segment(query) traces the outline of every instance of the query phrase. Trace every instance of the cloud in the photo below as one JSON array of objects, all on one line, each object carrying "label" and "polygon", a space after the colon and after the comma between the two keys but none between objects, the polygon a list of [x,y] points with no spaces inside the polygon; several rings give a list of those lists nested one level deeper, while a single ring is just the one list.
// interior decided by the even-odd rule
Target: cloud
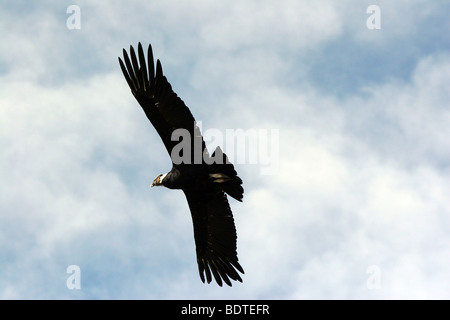
[{"label": "cloud", "polygon": [[[272,274],[271,283],[276,288],[281,285],[292,286],[293,294],[282,294],[280,298],[417,298],[446,296],[445,285],[439,285],[439,280],[447,276],[441,267],[445,264],[448,241],[445,228],[449,205],[444,195],[448,187],[448,170],[441,167],[448,157],[448,153],[441,143],[446,135],[447,127],[446,90],[448,57],[424,58],[417,67],[409,84],[388,83],[372,89],[372,95],[364,99],[351,99],[341,102],[335,99],[322,99],[313,94],[313,102],[319,105],[326,104],[325,110],[338,109],[325,115],[320,108],[310,107],[307,114],[302,108],[298,108],[298,119],[303,119],[300,130],[292,124],[292,130],[285,130],[281,140],[280,172],[258,189],[248,201],[258,204],[247,224],[253,226],[242,233],[251,235],[253,243],[266,243],[258,264],[267,266],[267,270],[258,270],[262,274]],[[365,287],[366,268],[374,264],[384,272],[382,289],[375,293]],[[409,277],[419,280],[404,287],[400,284]],[[428,287],[424,279],[433,273],[432,285]],[[356,133],[354,124],[362,121],[361,130]],[[262,227],[249,221],[268,221]],[[389,129],[382,135],[378,134],[384,128]],[[402,270],[406,270],[409,276],[401,275]],[[366,110],[352,113],[357,108]],[[296,281],[288,280],[297,275]],[[430,107],[429,99],[435,103]],[[352,284],[351,288],[342,283]]]},{"label": "cloud", "polygon": [[[1,298],[67,298],[71,299],[142,298],[300,299],[309,298],[447,298],[449,242],[448,229],[449,154],[447,146],[449,115],[447,106],[450,68],[448,45],[435,31],[443,17],[438,2],[419,12],[425,3],[408,4],[407,19],[402,19],[406,2],[380,4],[382,11],[382,28],[378,34],[365,29],[365,6],[354,1],[309,3],[295,1],[274,6],[271,2],[240,2],[229,7],[209,2],[157,4],[81,4],[81,29],[70,31],[65,27],[66,9],[46,2],[30,10],[17,24],[20,7],[3,6],[1,23],[9,46],[0,51],[0,146],[2,151],[0,178],[0,235],[2,263],[0,290]],[[170,82],[206,129],[279,130],[278,172],[269,176],[260,175],[261,164],[236,163],[245,188],[244,203],[230,202],[237,225],[239,258],[245,270],[244,283],[225,288],[202,284],[198,278],[192,229],[188,208],[182,192],[148,188],[155,175],[170,170],[169,159],[160,140],[128,90],[116,62],[122,48],[138,42],[151,42]],[[82,290],[69,290],[66,286],[68,265],[80,265]],[[436,44],[416,36],[414,29],[428,35]],[[399,46],[411,49],[407,52],[398,50]],[[373,278],[376,287],[367,284]]]}]

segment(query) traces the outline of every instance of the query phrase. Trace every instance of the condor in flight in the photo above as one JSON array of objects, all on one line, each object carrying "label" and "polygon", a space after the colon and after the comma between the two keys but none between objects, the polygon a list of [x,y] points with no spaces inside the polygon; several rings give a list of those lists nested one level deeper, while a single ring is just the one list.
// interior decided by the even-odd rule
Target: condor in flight
[{"label": "condor in flight", "polygon": [[[245,273],[238,261],[236,241],[237,237],[232,212],[228,203],[226,194],[242,202],[243,194],[242,181],[238,176],[233,166],[218,146],[210,157],[194,117],[186,105],[173,91],[162,71],[161,62],[157,60],[155,74],[155,69],[151,45],[149,45],[147,54],[148,66],[146,63],[143,49],[139,42],[137,57],[133,47],[130,45],[130,55],[123,49],[124,62],[119,58],[120,66],[132,93],[143,109],[146,115],[160,136],[172,160],[172,170],[165,174],[160,174],[156,177],[151,186],[164,186],[171,189],[181,189],[185,194],[192,216],[198,266],[201,281],[210,283],[213,276],[220,287],[224,282],[231,287],[230,279],[243,282],[238,272]],[[189,133],[187,138],[184,134],[181,142],[174,138],[176,132]]]}]

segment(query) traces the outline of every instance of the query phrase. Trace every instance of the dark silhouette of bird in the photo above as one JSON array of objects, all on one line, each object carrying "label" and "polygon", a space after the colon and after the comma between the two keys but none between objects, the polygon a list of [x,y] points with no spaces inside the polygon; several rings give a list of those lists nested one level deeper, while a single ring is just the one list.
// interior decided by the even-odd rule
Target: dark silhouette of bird
[{"label": "dark silhouette of bird", "polygon": [[123,48],[123,54],[124,62],[119,56],[119,64],[132,93],[161,138],[172,160],[172,169],[167,174],[159,174],[154,180],[151,186],[164,186],[171,189],[181,189],[185,194],[192,217],[198,267],[201,281],[210,283],[213,276],[219,287],[224,282],[231,287],[231,280],[242,282],[239,272],[244,273],[237,256],[237,236],[233,216],[227,198],[227,194],[237,200],[242,202],[243,194],[242,180],[238,176],[233,165],[219,147],[210,155],[205,145],[200,131],[193,116],[188,108],[173,90],[163,73],[160,61],[156,61],[156,73],[151,45],[148,46],[146,62],[142,44],[138,43],[138,56],[130,45],[130,54]]}]

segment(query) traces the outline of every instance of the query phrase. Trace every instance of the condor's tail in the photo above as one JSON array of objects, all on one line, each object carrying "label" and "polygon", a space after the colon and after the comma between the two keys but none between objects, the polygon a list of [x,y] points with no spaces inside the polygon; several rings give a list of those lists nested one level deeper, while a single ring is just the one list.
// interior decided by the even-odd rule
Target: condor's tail
[{"label": "condor's tail", "polygon": [[232,163],[228,159],[225,153],[224,154],[218,146],[213,153],[210,159],[214,161],[209,167],[209,176],[211,180],[215,183],[219,184],[223,191],[238,201],[242,201],[243,195],[244,190],[242,186],[242,180],[237,174]]}]

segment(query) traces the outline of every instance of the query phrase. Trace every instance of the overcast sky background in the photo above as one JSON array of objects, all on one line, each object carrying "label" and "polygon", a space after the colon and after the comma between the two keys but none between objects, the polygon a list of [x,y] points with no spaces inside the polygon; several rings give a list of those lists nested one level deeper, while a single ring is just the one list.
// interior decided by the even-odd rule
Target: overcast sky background
[{"label": "overcast sky background", "polygon": [[[449,1],[321,1],[104,1],[0,1],[0,299],[412,299],[450,298],[450,90]],[[258,164],[236,163],[236,150],[226,150],[244,181],[244,203],[230,200],[238,232],[238,256],[245,271],[244,282],[221,288],[214,284],[204,285],[198,276],[191,218],[183,192],[149,187],[156,175],[170,170],[170,160],[160,139],[131,94],[116,60],[123,49],[140,42],[146,47],[150,42],[172,87],[202,123],[202,131],[236,129],[279,132],[277,142],[268,147],[279,170],[263,176],[264,161],[258,153]],[[378,5],[381,10],[381,30],[366,27],[368,5]],[[81,10],[81,29],[67,29],[68,5],[77,4]],[[81,271],[81,289],[70,290],[66,284],[70,265],[78,265]]]}]

